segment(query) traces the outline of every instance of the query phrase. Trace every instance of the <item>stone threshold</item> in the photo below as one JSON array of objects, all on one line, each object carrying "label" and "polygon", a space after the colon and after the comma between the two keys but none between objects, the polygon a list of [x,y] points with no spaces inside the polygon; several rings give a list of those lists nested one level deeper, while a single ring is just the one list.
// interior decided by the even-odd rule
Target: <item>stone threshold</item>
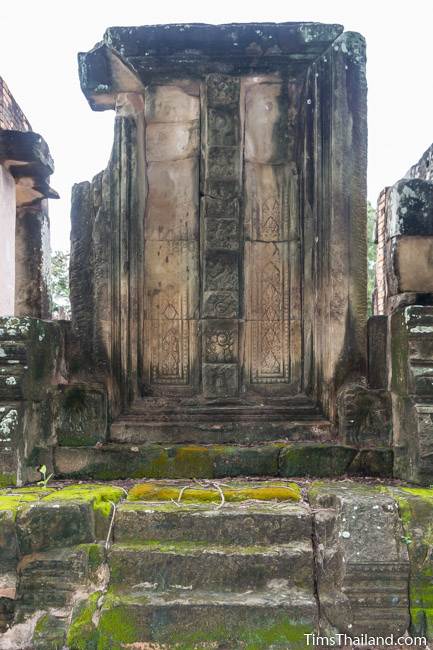
[{"label": "stone threshold", "polygon": [[338,477],[347,474],[366,476],[392,477],[393,453],[389,448],[359,448],[333,443],[314,443],[310,442],[290,443],[275,441],[267,443],[248,445],[161,445],[155,444],[139,445],[107,443],[89,447],[66,447],[59,446],[54,449],[54,471],[56,478],[67,478],[107,480],[138,478],[215,478],[248,476],[313,477]]}]

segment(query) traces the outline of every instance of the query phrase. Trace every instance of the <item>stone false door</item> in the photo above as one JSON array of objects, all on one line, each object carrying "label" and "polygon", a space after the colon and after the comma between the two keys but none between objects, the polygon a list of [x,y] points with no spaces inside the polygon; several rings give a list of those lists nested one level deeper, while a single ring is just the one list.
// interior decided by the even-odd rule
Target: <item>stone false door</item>
[{"label": "stone false door", "polygon": [[146,138],[145,282],[144,383],[149,394],[203,395],[207,397],[235,398],[248,392],[283,395],[299,392],[301,371],[300,246],[297,180],[289,122],[290,105],[289,88],[279,77],[238,78],[213,74],[203,82],[181,82],[177,85],[155,85],[147,89],[145,100]]}]

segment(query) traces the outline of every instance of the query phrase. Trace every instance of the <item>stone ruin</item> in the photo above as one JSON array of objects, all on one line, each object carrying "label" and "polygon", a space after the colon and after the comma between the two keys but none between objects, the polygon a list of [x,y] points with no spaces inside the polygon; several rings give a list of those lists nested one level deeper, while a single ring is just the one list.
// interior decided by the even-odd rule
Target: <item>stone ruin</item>
[{"label": "stone ruin", "polygon": [[380,195],[377,220],[378,253],[373,317],[367,318],[366,156],[367,152],[365,45],[362,37],[339,26],[309,23],[177,25],[109,28],[95,48],[78,56],[81,87],[93,110],[115,110],[114,144],[107,169],[72,190],[70,282],[72,321],[50,321],[46,269],[48,223],[46,199],[57,196],[47,183],[53,167],[46,144],[25,122],[0,124],[0,187],[3,231],[9,235],[0,242],[0,483],[0,650],[95,650],[205,648],[265,650],[309,647],[306,635],[422,635],[433,641],[432,525],[433,483],[433,288],[431,270],[433,239],[432,148],[403,178]]}]

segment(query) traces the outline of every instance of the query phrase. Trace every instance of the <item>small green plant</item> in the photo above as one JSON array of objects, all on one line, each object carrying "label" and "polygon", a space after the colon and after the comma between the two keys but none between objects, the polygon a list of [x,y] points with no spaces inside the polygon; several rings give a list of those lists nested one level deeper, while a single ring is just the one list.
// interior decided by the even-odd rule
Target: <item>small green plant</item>
[{"label": "small green plant", "polygon": [[46,488],[53,475],[51,472],[51,474],[47,476],[47,466],[43,465],[37,469],[42,476],[42,480],[38,481],[36,485],[42,486]]},{"label": "small green plant", "polygon": [[402,542],[407,545],[411,544],[413,541],[412,537],[408,534],[401,537]]}]

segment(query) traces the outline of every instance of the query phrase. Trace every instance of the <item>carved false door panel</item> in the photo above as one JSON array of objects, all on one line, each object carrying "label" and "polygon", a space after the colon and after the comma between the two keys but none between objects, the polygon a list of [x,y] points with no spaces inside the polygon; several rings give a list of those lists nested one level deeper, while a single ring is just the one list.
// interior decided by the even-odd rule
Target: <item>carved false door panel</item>
[{"label": "carved false door panel", "polygon": [[153,393],[172,391],[188,394],[196,391],[199,379],[198,370],[199,266],[199,118],[200,106],[198,88],[189,87],[188,91],[172,86],[154,86],[146,93],[146,135],[147,195],[145,221],[145,383]]},{"label": "carved false door panel", "polygon": [[301,358],[300,353],[301,330],[300,309],[300,255],[296,169],[290,158],[291,144],[288,129],[289,100],[286,88],[280,83],[262,81],[245,85],[244,90],[245,106],[244,229],[244,276],[245,280],[244,309],[245,318],[243,380],[244,390],[282,395],[299,391]]},{"label": "carved false door panel", "polygon": [[252,80],[214,74],[199,85],[185,82],[182,86],[154,86],[146,92],[146,140],[147,194],[145,222],[145,382],[152,393],[172,391],[188,394],[201,393],[208,398],[235,398],[246,392],[289,393],[299,389],[300,361],[300,320],[299,239],[296,177],[290,151],[288,93],[281,82],[264,78]]}]

